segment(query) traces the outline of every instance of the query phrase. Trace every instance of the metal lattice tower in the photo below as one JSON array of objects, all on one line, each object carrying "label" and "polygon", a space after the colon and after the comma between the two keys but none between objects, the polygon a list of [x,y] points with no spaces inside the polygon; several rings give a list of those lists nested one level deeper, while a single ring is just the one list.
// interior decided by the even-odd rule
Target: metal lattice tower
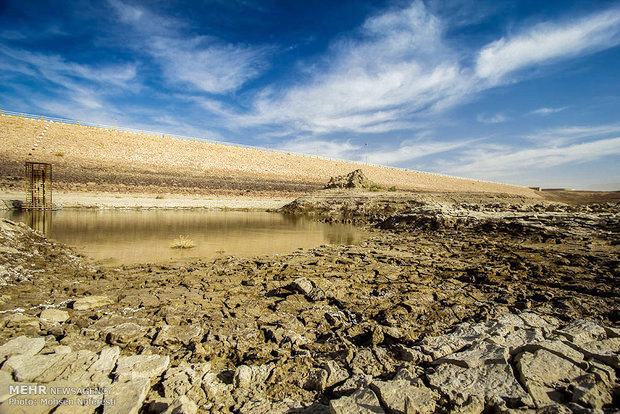
[{"label": "metal lattice tower", "polygon": [[52,198],[52,165],[48,163],[25,161],[26,202],[23,208],[38,210],[53,209]]}]

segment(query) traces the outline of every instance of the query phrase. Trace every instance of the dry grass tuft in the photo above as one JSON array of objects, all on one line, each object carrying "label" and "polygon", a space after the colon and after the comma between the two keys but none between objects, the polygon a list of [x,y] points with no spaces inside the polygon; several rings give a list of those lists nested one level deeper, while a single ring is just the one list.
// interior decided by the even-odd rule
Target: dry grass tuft
[{"label": "dry grass tuft", "polygon": [[173,241],[170,247],[173,248],[184,249],[196,247],[194,241],[189,238],[188,236],[180,235],[178,238]]}]

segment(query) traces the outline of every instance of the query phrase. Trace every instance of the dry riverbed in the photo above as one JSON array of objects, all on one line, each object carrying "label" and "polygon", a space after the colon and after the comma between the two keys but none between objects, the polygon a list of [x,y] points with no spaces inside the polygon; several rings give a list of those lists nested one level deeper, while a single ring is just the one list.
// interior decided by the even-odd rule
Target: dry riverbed
[{"label": "dry riverbed", "polygon": [[[287,213],[308,215],[318,220],[355,222],[373,232],[360,246],[322,246],[289,254],[245,259],[230,256],[172,266],[153,264],[116,268],[93,268],[68,249],[17,223],[0,221],[0,329],[0,410],[11,410],[10,401],[35,397],[10,394],[8,385],[18,383],[99,387],[107,391],[79,412],[233,412],[250,413],[323,412],[344,413],[423,413],[444,412],[559,413],[614,412],[620,401],[616,373],[620,366],[618,233],[620,229],[619,206],[611,203],[571,206],[514,196],[450,193],[401,193],[330,190],[304,197],[283,209]],[[74,405],[39,407],[40,412],[77,412]],[[76,401],[76,395],[67,395],[63,401]]]}]

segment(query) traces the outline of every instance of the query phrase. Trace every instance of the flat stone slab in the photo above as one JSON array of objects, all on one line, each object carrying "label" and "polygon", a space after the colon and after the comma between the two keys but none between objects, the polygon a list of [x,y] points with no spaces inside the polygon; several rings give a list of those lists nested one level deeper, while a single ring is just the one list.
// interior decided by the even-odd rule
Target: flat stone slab
[{"label": "flat stone slab", "polygon": [[87,297],[79,298],[73,303],[72,308],[75,310],[87,310],[104,306],[112,304],[113,302],[111,299],[105,296],[89,296]]},{"label": "flat stone slab", "polygon": [[132,322],[128,322],[107,329],[106,340],[109,344],[116,345],[121,345],[129,343],[136,339],[145,335],[149,328]]},{"label": "flat stone slab", "polygon": [[451,363],[466,368],[473,368],[481,365],[490,364],[507,364],[509,355],[508,352],[508,348],[490,343],[480,342],[473,345],[469,348],[463,351],[448,355],[434,362],[435,364],[446,363]]},{"label": "flat stone slab", "polygon": [[351,396],[342,397],[336,400],[330,400],[330,412],[333,414],[384,414],[385,412],[381,406],[377,397],[373,391],[367,388],[362,388],[353,393]]},{"label": "flat stone slab", "polygon": [[57,322],[64,322],[69,319],[69,313],[64,310],[50,308],[42,311],[39,318],[46,321]]},{"label": "flat stone slab", "polygon": [[123,413],[130,414],[137,414],[141,409],[150,387],[150,382],[148,378],[141,378],[128,382],[124,382],[114,383],[110,388],[109,393],[105,395],[103,403],[104,407],[103,414],[109,414]]},{"label": "flat stone slab", "polygon": [[572,347],[578,351],[589,357],[600,361],[616,369],[620,369],[620,338],[615,338],[605,339],[598,341],[594,341],[577,345],[571,344]]},{"label": "flat stone slab", "polygon": [[563,383],[567,385],[586,373],[586,372],[570,361],[544,349],[540,349],[534,353],[523,353],[518,355],[515,360],[521,382],[533,398],[538,408],[552,403],[557,399],[556,394],[556,387]]},{"label": "flat stone slab", "polygon": [[427,376],[432,389],[439,389],[444,393],[450,395],[451,399],[455,399],[461,395],[468,397],[472,395],[488,398],[498,397],[504,400],[510,401],[517,405],[532,405],[531,399],[515,378],[510,366],[506,364],[495,364],[481,365],[474,368],[467,368],[447,363],[438,365],[435,372]]},{"label": "flat stone slab", "polygon": [[41,351],[45,345],[45,339],[41,337],[30,338],[26,336],[21,336],[11,340],[0,346],[0,363],[6,358],[14,355],[18,355],[22,354],[27,355],[34,355]]},{"label": "flat stone slab", "polygon": [[[438,393],[426,387],[420,380],[414,384],[406,380],[394,380],[392,381],[373,381],[370,386],[378,397],[383,406],[387,407],[391,413],[398,414],[412,413],[425,414],[435,413],[436,402],[441,398]],[[406,409],[409,404],[410,410]],[[409,398],[409,403],[406,402]]]},{"label": "flat stone slab", "polygon": [[180,343],[187,345],[193,340],[201,340],[202,328],[197,325],[183,325],[173,326],[168,325],[161,327],[152,345],[163,346]]},{"label": "flat stone slab", "polygon": [[169,356],[151,355],[136,355],[134,356],[122,357],[118,358],[116,369],[114,371],[116,380],[119,382],[133,381],[143,379],[150,379],[161,375],[168,367],[170,360]]}]

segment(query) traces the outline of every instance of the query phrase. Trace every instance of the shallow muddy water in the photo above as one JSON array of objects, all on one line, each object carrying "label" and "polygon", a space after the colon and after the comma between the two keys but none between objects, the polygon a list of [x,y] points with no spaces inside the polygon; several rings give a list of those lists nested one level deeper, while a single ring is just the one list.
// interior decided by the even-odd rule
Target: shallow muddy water
[{"label": "shallow muddy water", "polygon": [[[22,222],[54,239],[74,247],[77,251],[100,263],[112,265],[213,258],[222,255],[248,256],[289,253],[299,248],[308,248],[326,244],[357,244],[363,237],[363,232],[351,225],[317,223],[306,219],[265,212],[249,212],[146,210],[65,210],[54,212],[0,212],[0,217]],[[169,246],[180,235],[189,237],[195,243],[195,247],[188,249],[174,249]]]}]

